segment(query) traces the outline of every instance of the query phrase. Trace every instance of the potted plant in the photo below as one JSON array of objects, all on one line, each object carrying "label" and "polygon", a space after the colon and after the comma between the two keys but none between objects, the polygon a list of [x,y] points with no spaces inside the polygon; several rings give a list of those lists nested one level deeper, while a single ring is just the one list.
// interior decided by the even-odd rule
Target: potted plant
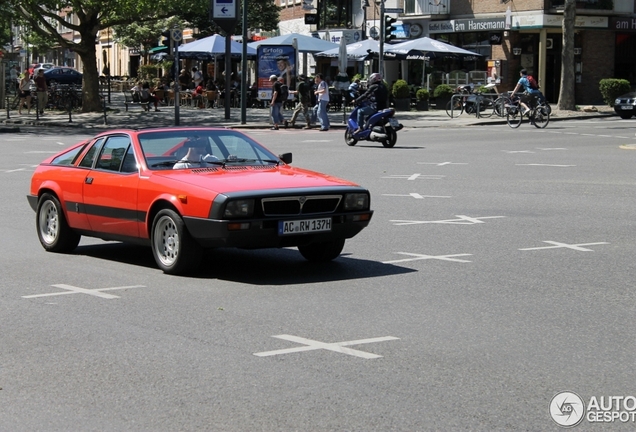
[{"label": "potted plant", "polygon": [[394,98],[395,109],[399,111],[410,111],[410,90],[408,84],[405,80],[400,79],[395,82],[391,90]]},{"label": "potted plant", "polygon": [[446,109],[446,105],[450,102],[451,98],[454,93],[454,89],[450,85],[444,84],[440,84],[435,88],[434,93],[435,103],[436,109],[442,109],[442,110]]},{"label": "potted plant", "polygon": [[429,95],[430,97],[428,90],[423,88],[421,88],[416,91],[417,109],[417,110],[422,111],[428,111],[428,105]]}]

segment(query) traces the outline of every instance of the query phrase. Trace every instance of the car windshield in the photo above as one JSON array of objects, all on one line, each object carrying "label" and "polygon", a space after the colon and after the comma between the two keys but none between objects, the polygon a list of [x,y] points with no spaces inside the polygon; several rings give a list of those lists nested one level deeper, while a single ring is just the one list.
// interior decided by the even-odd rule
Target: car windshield
[{"label": "car windshield", "polygon": [[184,130],[182,131],[154,131],[139,134],[139,141],[148,167],[152,170],[159,170],[172,169],[177,162],[187,160],[186,155],[192,142],[196,142],[203,147],[202,156],[211,155],[203,160],[210,161],[196,166],[259,165],[268,165],[280,163],[279,158],[247,136],[240,132],[228,130]]}]

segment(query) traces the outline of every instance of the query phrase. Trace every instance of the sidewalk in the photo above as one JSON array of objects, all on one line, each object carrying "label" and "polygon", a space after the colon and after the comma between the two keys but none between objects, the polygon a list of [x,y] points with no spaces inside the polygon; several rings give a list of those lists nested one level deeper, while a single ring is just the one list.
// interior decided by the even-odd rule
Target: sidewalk
[{"label": "sidewalk", "polygon": [[[107,104],[106,113],[88,113],[72,112],[70,116],[67,112],[47,111],[37,120],[35,113],[18,115],[17,111],[11,111],[8,119],[6,109],[0,113],[0,132],[17,132],[22,127],[69,127],[102,130],[120,128],[142,128],[175,126],[175,107],[162,106],[159,113],[152,110],[145,113],[140,106],[130,107],[126,113],[122,94],[113,92],[111,96],[111,104]],[[267,129],[271,127],[268,109],[247,108],[245,125],[241,123],[241,108],[231,108],[229,120],[225,118],[225,108],[213,108],[199,109],[191,107],[180,107],[179,126],[206,126],[242,129]],[[488,118],[481,118],[465,113],[452,119],[442,110],[431,109],[427,111],[396,112],[396,118],[407,128],[448,127],[473,126],[493,124],[505,124],[507,120],[495,116]],[[596,106],[597,112],[569,111],[552,111],[550,121],[570,119],[604,117],[616,115],[611,107],[603,106]],[[328,113],[332,129],[344,129],[351,110],[348,106],[344,115],[342,111]],[[303,128],[304,120],[301,115],[297,121],[296,128]],[[284,110],[283,114],[286,119],[291,119],[292,110]]]}]

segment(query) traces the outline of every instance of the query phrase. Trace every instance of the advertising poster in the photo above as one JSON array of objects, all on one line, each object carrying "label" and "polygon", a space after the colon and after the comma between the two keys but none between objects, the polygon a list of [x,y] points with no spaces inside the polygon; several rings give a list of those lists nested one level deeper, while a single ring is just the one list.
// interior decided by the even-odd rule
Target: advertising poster
[{"label": "advertising poster", "polygon": [[[288,86],[290,91],[295,90],[296,84],[297,62],[295,48],[291,45],[260,45],[257,49],[258,81],[258,99],[263,100],[271,100],[272,90],[272,83],[269,79],[272,74],[284,78],[284,83]],[[294,98],[291,94],[289,98]]]}]

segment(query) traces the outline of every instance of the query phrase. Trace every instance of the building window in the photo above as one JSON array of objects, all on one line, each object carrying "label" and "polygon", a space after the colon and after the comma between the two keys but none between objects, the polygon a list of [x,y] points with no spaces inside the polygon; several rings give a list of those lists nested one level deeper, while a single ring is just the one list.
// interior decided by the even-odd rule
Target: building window
[{"label": "building window", "polygon": [[320,24],[319,29],[336,28],[348,28],[352,20],[352,4],[351,0],[321,0],[319,4]]}]

